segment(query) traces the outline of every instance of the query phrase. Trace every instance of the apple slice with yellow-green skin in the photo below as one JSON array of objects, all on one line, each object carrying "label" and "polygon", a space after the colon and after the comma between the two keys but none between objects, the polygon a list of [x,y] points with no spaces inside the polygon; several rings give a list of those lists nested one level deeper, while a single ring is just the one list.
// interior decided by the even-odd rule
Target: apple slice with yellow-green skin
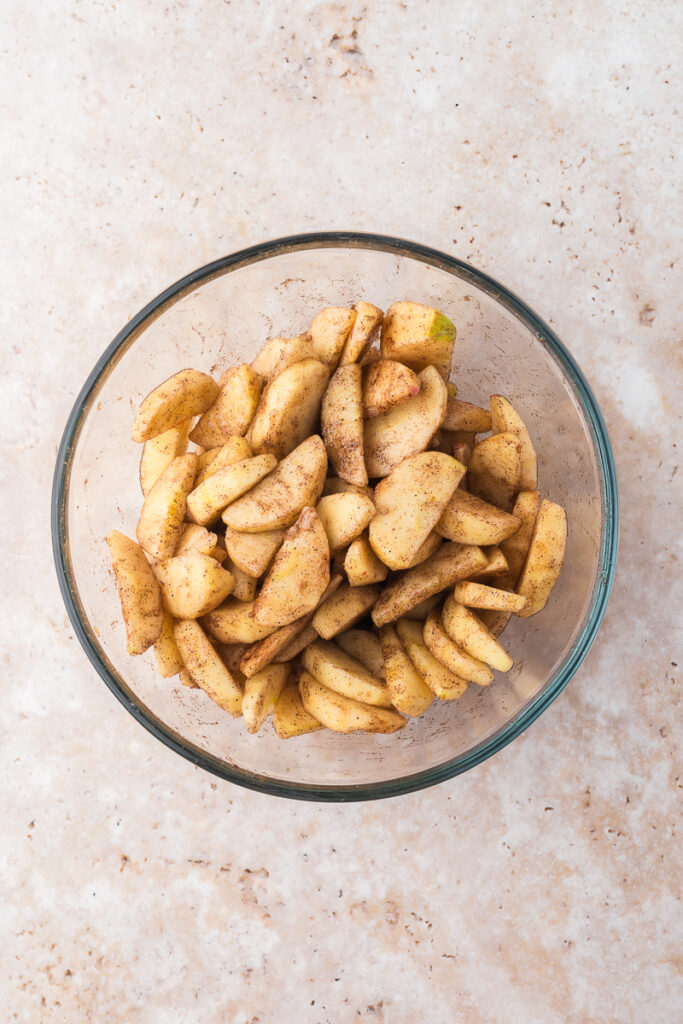
[{"label": "apple slice with yellow-green skin", "polygon": [[305,359],[291,365],[271,381],[265,389],[252,421],[248,437],[255,454],[269,453],[281,460],[311,435],[319,418],[322,399],[329,380],[329,367],[317,359]]},{"label": "apple slice with yellow-green skin", "polygon": [[500,611],[510,611],[514,613],[521,614],[527,602],[525,597],[511,592],[471,581],[461,581],[456,583],[453,592],[453,597],[458,603],[470,608]]},{"label": "apple slice with yellow-green skin", "polygon": [[160,583],[166,608],[176,619],[193,619],[205,615],[221,604],[232,591],[235,578],[212,557],[195,551],[191,551],[185,554],[167,559],[156,564],[154,571]]},{"label": "apple slice with yellow-green skin", "polygon": [[273,725],[276,733],[280,739],[287,739],[317,731],[325,727],[320,722],[306,711],[301,700],[298,684],[292,683],[285,686],[277,702],[273,715]]},{"label": "apple slice with yellow-green skin", "polygon": [[270,664],[246,680],[242,702],[242,711],[247,731],[252,734],[258,731],[269,715],[273,713],[288,679],[290,669],[285,665]]},{"label": "apple slice with yellow-green skin", "polygon": [[516,493],[520,489],[521,459],[521,446],[517,436],[511,433],[498,433],[490,436],[474,446],[468,469],[468,485],[470,492],[490,503],[506,511],[511,509]]},{"label": "apple slice with yellow-green skin", "polygon": [[137,541],[154,558],[162,560],[171,557],[174,553],[182,531],[187,509],[187,499],[193,485],[197,464],[197,457],[194,453],[176,457],[159,477],[145,498],[136,530]]},{"label": "apple slice with yellow-green skin", "polygon": [[449,377],[456,334],[456,329],[452,322],[438,309],[414,302],[401,301],[393,304],[385,313],[381,335],[381,353],[383,358],[394,359],[418,371],[430,365],[435,366],[445,381]]},{"label": "apple slice with yellow-green skin", "polygon": [[258,533],[267,532],[292,525],[306,505],[315,506],[321,493],[328,465],[325,446],[321,436],[313,435],[304,441],[278,464],[275,470],[266,477],[241,498],[231,504],[222,515],[223,520],[232,530],[248,533]]},{"label": "apple slice with yellow-green skin", "polygon": [[334,643],[317,640],[303,652],[302,661],[305,668],[321,683],[336,692],[368,704],[380,707],[391,707],[391,702],[386,685],[380,678],[375,676],[357,659],[347,654]]},{"label": "apple slice with yellow-green skin", "polygon": [[371,342],[373,334],[382,321],[383,311],[378,307],[364,301],[359,301],[354,307],[356,317],[343,349],[339,362],[340,366],[356,363],[361,360]]},{"label": "apple slice with yellow-green skin", "polygon": [[509,537],[518,529],[520,522],[519,518],[464,490],[457,488],[452,494],[435,529],[443,536],[458,543],[484,545],[495,545]]},{"label": "apple slice with yellow-green skin", "polygon": [[381,582],[388,576],[389,569],[375,554],[366,535],[357,538],[349,545],[344,558],[344,570],[351,587],[358,587]]},{"label": "apple slice with yellow-green skin", "polygon": [[491,428],[494,434],[505,433],[513,434],[517,439],[520,445],[521,466],[518,484],[519,490],[534,490],[537,485],[537,457],[528,431],[521,417],[509,401],[503,395],[491,395],[490,400]]},{"label": "apple slice with yellow-green skin", "polygon": [[132,430],[132,440],[139,443],[144,442],[174,427],[178,426],[188,419],[203,413],[212,405],[219,393],[219,386],[209,375],[194,369],[183,369],[159,385],[145,397],[135,418]]},{"label": "apple slice with yellow-green skin", "polygon": [[223,445],[232,435],[241,436],[248,428],[258,405],[263,384],[263,380],[247,363],[229,368],[220,380],[221,390],[215,401],[201,417],[190,433],[190,439],[196,444],[209,448]]},{"label": "apple slice with yellow-green skin", "polygon": [[249,443],[244,437],[233,436],[228,438],[226,442],[220,446],[208,449],[198,457],[198,471],[195,479],[194,486],[198,486],[212,474],[220,469],[245,460],[252,457],[254,453]]},{"label": "apple slice with yellow-green skin", "polygon": [[369,540],[375,554],[392,570],[408,568],[419,549],[429,536],[465,472],[465,467],[450,456],[439,452],[432,451],[417,454],[404,459],[391,473],[378,483],[375,489],[375,505],[377,513],[369,524]]},{"label": "apple slice with yellow-green skin", "polygon": [[327,307],[319,312],[312,321],[307,333],[310,338],[314,356],[331,368],[336,367],[348,338],[357,318],[356,310],[343,307]]},{"label": "apple slice with yellow-green skin", "polygon": [[376,634],[368,630],[350,629],[339,635],[335,638],[335,642],[344,652],[361,662],[369,672],[385,682],[385,666],[380,642]]},{"label": "apple slice with yellow-green skin", "polygon": [[386,683],[392,703],[399,712],[410,717],[419,717],[431,704],[434,697],[433,691],[429,688],[409,657],[393,625],[385,625],[380,630],[380,642],[385,668]]},{"label": "apple slice with yellow-green skin", "polygon": [[158,478],[176,457],[185,454],[187,448],[188,434],[192,424],[192,419],[188,419],[183,423],[164,432],[149,440],[144,442],[143,449],[140,461],[139,478],[143,495],[147,495]]},{"label": "apple slice with yellow-green skin", "polygon": [[127,639],[127,650],[130,655],[140,655],[156,642],[162,630],[164,619],[162,596],[159,583],[141,547],[133,540],[115,530],[109,533],[106,539],[109,549],[118,590]]},{"label": "apple slice with yellow-green skin", "polygon": [[535,614],[545,607],[552,590],[560,575],[564,559],[567,536],[567,520],[564,508],[556,503],[543,498],[540,504],[525,564],[517,585],[517,594],[526,598],[526,604],[518,614],[525,618]]},{"label": "apple slice with yellow-green skin", "polygon": [[442,613],[442,620],[445,631],[458,647],[463,649],[474,658],[484,662],[494,669],[504,672],[509,671],[513,665],[513,660],[476,615],[467,608],[457,603],[451,594],[446,601]]},{"label": "apple slice with yellow-green skin", "polygon": [[299,689],[304,708],[314,717],[330,730],[342,733],[360,732],[375,733],[392,733],[404,727],[407,722],[395,711],[369,705],[334,691],[317,681],[309,672],[302,671],[299,681]]},{"label": "apple slice with yellow-green skin", "polygon": [[363,448],[364,442],[361,379],[361,369],[355,362],[336,369],[326,389],[321,405],[321,429],[330,460],[338,476],[357,486],[366,486],[368,481]]},{"label": "apple slice with yellow-green skin", "polygon": [[461,678],[481,686],[488,686],[494,679],[493,673],[487,664],[473,657],[457,646],[444,630],[440,613],[434,608],[426,618],[423,628],[423,635],[424,643],[434,656],[448,668],[452,673]]},{"label": "apple slice with yellow-green skin", "polygon": [[315,609],[330,580],[330,549],[325,529],[315,509],[308,507],[303,509],[295,525],[288,531],[264,581],[254,607],[254,617],[260,624],[276,627],[285,626]]},{"label": "apple slice with yellow-green skin", "polygon": [[187,511],[189,518],[199,525],[206,525],[217,520],[224,509],[250,490],[276,467],[277,461],[272,454],[262,454],[222,468],[213,473],[198,486],[191,491],[187,498]]},{"label": "apple slice with yellow-green skin", "polygon": [[326,531],[332,556],[345,548],[364,531],[375,515],[375,505],[364,494],[340,493],[322,497],[315,508]]},{"label": "apple slice with yellow-green skin", "polygon": [[366,419],[372,419],[385,413],[395,406],[419,394],[421,386],[420,378],[414,371],[396,360],[377,359],[363,369],[362,405],[363,415]]},{"label": "apple slice with yellow-green skin", "polygon": [[202,688],[215,703],[234,717],[240,717],[242,706],[242,690],[237,681],[223,662],[199,624],[193,620],[181,620],[174,624],[174,639],[185,666],[195,684]]},{"label": "apple slice with yellow-green skin", "polygon": [[437,369],[429,365],[419,374],[421,385],[420,393],[395,406],[385,413],[365,422],[364,437],[365,462],[369,478],[386,476],[403,460],[426,449],[442,422],[446,407],[446,387]]},{"label": "apple slice with yellow-green skin", "polygon": [[423,637],[423,629],[420,623],[407,619],[400,619],[396,624],[396,632],[413,664],[426,684],[435,696],[442,700],[454,700],[462,696],[468,685],[466,680],[456,675],[434,656],[425,644]]}]

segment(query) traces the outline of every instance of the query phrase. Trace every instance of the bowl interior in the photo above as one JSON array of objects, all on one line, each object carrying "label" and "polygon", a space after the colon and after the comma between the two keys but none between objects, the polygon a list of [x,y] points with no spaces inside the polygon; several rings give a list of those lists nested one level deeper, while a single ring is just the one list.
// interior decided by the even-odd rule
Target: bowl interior
[{"label": "bowl interior", "polygon": [[[369,796],[408,789],[454,773],[481,759],[525,726],[560,689],[577,664],[577,652],[596,625],[605,600],[605,522],[610,509],[603,478],[604,443],[586,397],[544,326],[484,276],[435,254],[358,240],[344,243],[292,245],[257,251],[226,265],[201,272],[119,337],[118,347],[89,385],[73,417],[74,442],[66,445],[60,529],[68,600],[78,617],[78,631],[95,665],[115,692],[146,725],[188,757],[236,781],[292,795]],[[461,398],[486,405],[490,393],[504,393],[522,413],[538,452],[540,492],[566,506],[570,528],[564,571],[544,612],[528,620],[513,618],[502,639],[515,661],[514,669],[485,688],[471,684],[460,701],[435,703],[424,716],[390,737],[340,736],[324,731],[282,743],[268,723],[253,737],[202,693],[156,675],[153,654],[129,658],[104,536],[114,527],[133,537],[141,503],[138,475],[140,447],[130,441],[130,425],[140,401],[153,386],[183,367],[193,366],[218,375],[228,365],[250,361],[269,335],[298,335],[323,305],[351,305],[361,297],[385,308],[398,299],[412,299],[442,308],[458,328],[453,375]]]}]

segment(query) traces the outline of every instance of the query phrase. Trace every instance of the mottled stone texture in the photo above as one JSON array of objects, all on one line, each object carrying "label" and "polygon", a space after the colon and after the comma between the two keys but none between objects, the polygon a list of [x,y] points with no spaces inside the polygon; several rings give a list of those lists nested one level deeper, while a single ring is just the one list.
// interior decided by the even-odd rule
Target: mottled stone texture
[{"label": "mottled stone texture", "polygon": [[[3,8],[2,270],[3,612],[0,622],[3,661],[0,999],[4,1021],[127,1024],[380,1024],[577,1024],[617,1022],[673,1024],[681,1012],[679,777],[675,750],[683,658],[679,569],[681,506],[681,293],[674,157],[682,134],[674,109],[682,6],[673,2],[579,0],[572,4],[475,0],[410,3],[204,2],[7,1]],[[116,703],[91,669],[67,621],[52,570],[48,518],[50,479],[57,444],[76,393],[102,349],[132,314],[171,281],[212,258],[268,237],[322,228],[356,228],[403,235],[452,252],[500,278],[547,318],[572,350],[596,391],[614,441],[622,499],[620,565],[614,595],[596,645],[572,684],[530,731],[474,772],[427,792],[374,805],[301,805],[244,792],[192,768],[149,735]]]}]

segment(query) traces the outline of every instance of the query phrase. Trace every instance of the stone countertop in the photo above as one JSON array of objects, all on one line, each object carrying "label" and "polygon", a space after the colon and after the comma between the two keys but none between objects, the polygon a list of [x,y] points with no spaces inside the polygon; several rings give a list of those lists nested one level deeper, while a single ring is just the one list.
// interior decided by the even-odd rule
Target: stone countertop
[{"label": "stone countertop", "polygon": [[[578,0],[571,8],[536,2],[327,3],[309,2],[137,3],[49,0],[36,6],[8,0],[4,37],[2,426],[4,699],[0,705],[3,827],[0,998],[8,1021],[194,1024],[380,1024],[585,1024],[590,1021],[671,1024],[681,1012],[680,750],[675,750],[683,656],[680,577],[681,296],[674,160],[682,136],[675,103],[680,4]],[[167,284],[210,259],[266,238],[324,228],[351,228],[405,236],[453,253],[504,281],[544,316],[569,346],[596,391],[614,444],[622,502],[620,559],[614,593],[596,644],[570,686],[529,731],[475,771],[428,791],[376,804],[333,806],[299,804],[245,792],[195,769],[151,737],[110,697],[75,640],[58,592],[50,551],[49,498],[55,452],[71,405],[93,363],[120,327]]]}]

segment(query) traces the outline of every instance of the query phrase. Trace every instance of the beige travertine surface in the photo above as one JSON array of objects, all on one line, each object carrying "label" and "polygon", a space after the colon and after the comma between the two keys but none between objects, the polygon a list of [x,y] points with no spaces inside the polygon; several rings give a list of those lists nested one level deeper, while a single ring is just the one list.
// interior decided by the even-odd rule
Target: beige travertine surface
[{"label": "beige travertine surface", "polygon": [[[111,2],[9,0],[3,5],[2,368],[3,611],[0,626],[3,659],[0,1001],[5,1021],[194,1024],[341,1024],[633,1022],[671,1024],[683,1014],[680,845],[681,515],[681,289],[675,156],[680,153],[679,4],[579,0],[573,4],[476,2]],[[49,548],[49,494],[55,451],[73,401],[95,359],[126,320],[171,281],[213,258],[268,237],[322,228],[357,228],[410,237],[459,255],[507,283],[557,328],[593,384],[613,438],[623,501],[620,565],[612,601],[595,647],[568,689],[527,733],[477,770],[432,790],[378,804],[334,806],[296,804],[242,791],[192,768],[143,730],[106,691],[75,640],[59,595]]]}]

